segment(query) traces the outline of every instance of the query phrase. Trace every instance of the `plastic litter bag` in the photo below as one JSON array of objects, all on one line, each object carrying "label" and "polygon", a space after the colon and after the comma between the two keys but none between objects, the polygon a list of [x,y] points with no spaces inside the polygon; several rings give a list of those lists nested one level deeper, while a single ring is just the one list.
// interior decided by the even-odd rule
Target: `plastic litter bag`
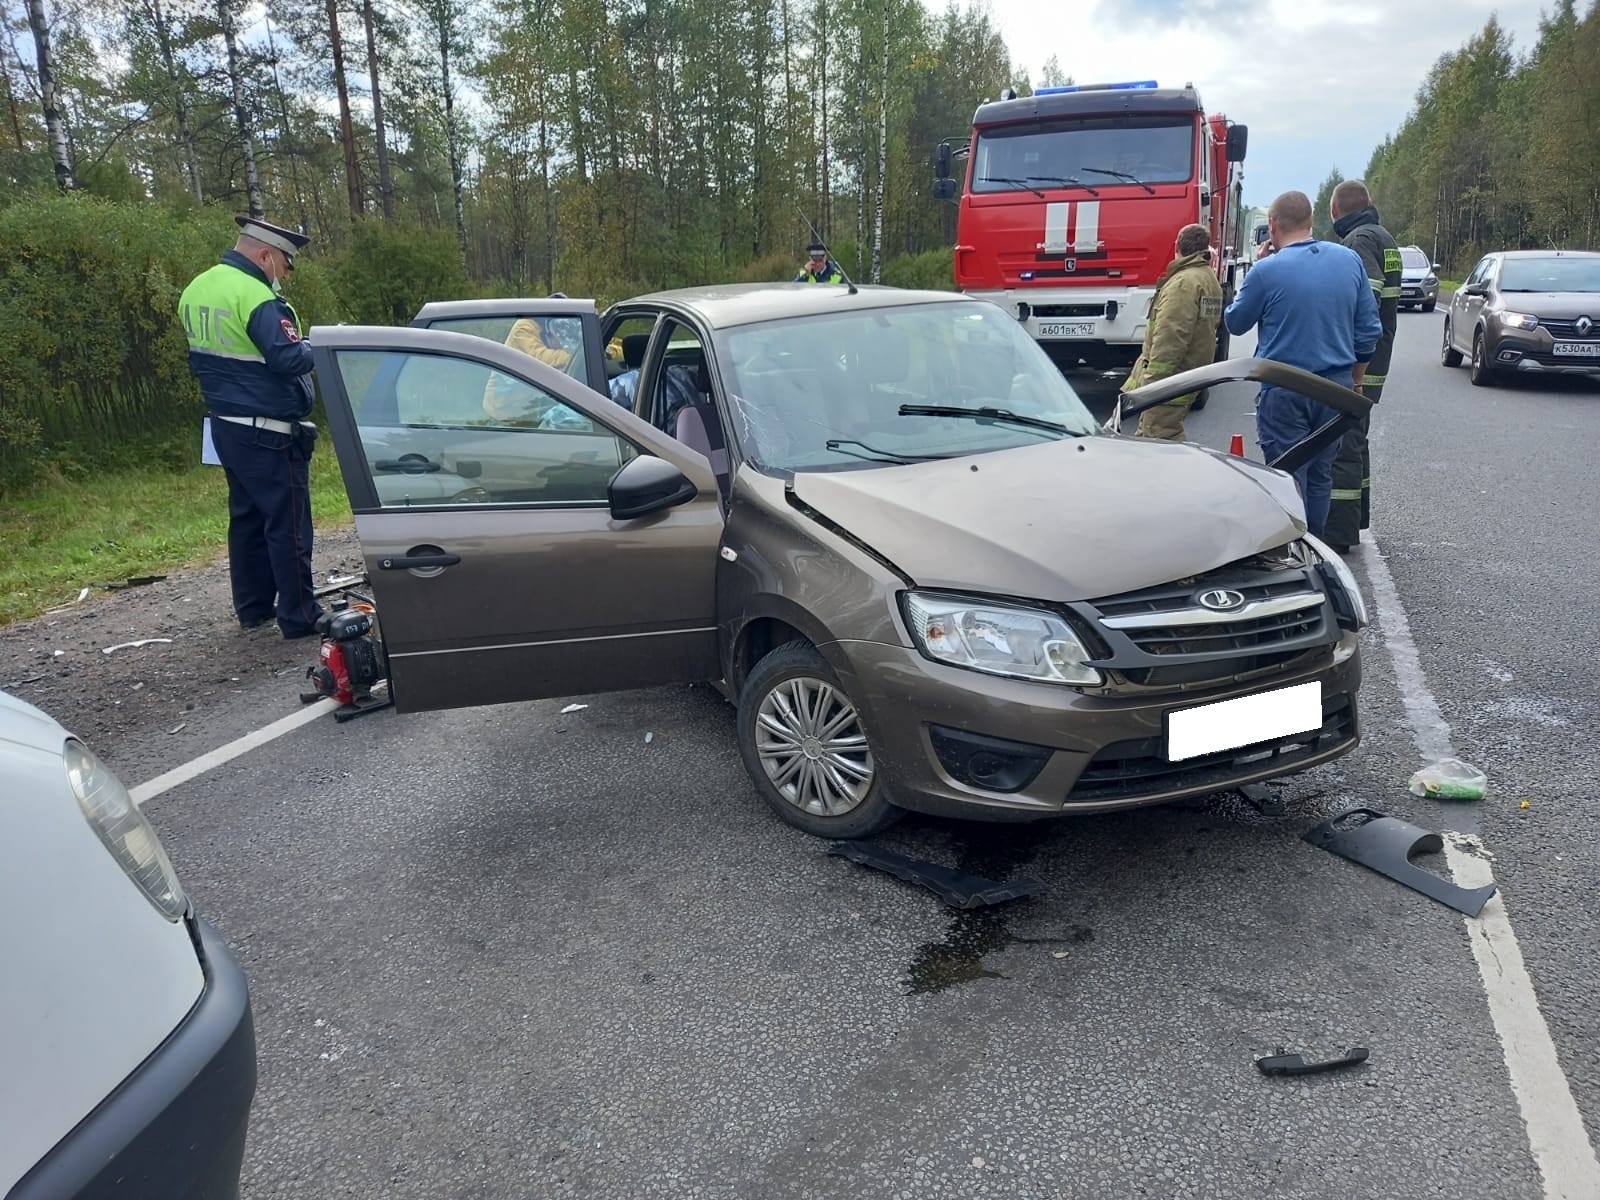
[{"label": "plastic litter bag", "polygon": [[1409,781],[1409,790],[1413,795],[1438,799],[1463,800],[1482,800],[1487,792],[1487,778],[1485,773],[1470,764],[1455,758],[1444,758],[1426,766],[1412,775]]}]

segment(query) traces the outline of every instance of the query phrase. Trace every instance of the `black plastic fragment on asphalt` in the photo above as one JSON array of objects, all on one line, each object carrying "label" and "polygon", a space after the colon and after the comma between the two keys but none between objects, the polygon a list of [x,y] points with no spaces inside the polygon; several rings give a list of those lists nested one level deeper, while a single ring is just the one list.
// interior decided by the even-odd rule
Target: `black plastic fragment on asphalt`
[{"label": "black plastic fragment on asphalt", "polygon": [[971,909],[1035,895],[1045,890],[1043,883],[1031,877],[1021,877],[1004,883],[924,860],[915,859],[877,844],[854,842],[836,842],[829,846],[827,853],[846,858],[859,864],[884,871],[906,881],[923,885],[940,897],[946,904],[959,909]]},{"label": "black plastic fragment on asphalt", "polygon": [[1308,831],[1302,840],[1359,863],[1468,916],[1477,917],[1489,898],[1498,891],[1495,884],[1468,890],[1414,866],[1410,859],[1418,854],[1439,852],[1444,847],[1441,835],[1373,810],[1358,807],[1331,818]]},{"label": "black plastic fragment on asphalt", "polygon": [[1352,1047],[1340,1058],[1318,1063],[1307,1063],[1300,1053],[1284,1053],[1281,1049],[1277,1055],[1255,1059],[1255,1064],[1262,1074],[1272,1076],[1306,1075],[1340,1069],[1367,1061],[1369,1054],[1367,1047]]}]

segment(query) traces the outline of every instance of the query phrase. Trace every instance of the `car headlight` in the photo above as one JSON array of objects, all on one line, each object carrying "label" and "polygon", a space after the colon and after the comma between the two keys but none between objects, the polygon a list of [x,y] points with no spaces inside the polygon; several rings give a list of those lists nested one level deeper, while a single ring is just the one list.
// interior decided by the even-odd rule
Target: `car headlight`
[{"label": "car headlight", "polygon": [[1341,626],[1355,631],[1365,627],[1369,618],[1359,586],[1353,574],[1340,555],[1322,541],[1308,533],[1303,538],[1322,561],[1317,565],[1325,583],[1343,594],[1334,596],[1336,612]]},{"label": "car headlight", "polygon": [[1096,686],[1103,682],[1100,672],[1085,664],[1090,656],[1078,637],[1062,618],[1048,611],[987,602],[979,599],[951,597],[912,592],[904,595],[905,616],[918,649],[936,661],[997,675],[1040,681]]},{"label": "car headlight", "polygon": [[1431,287],[1437,284],[1438,280],[1436,276],[1430,274],[1423,279],[1423,285],[1426,287]]},{"label": "car headlight", "polygon": [[62,754],[68,779],[80,808],[98,837],[142,894],[168,921],[177,922],[187,911],[187,899],[157,835],[116,775],[78,740],[68,738]]},{"label": "car headlight", "polygon": [[1504,325],[1525,330],[1532,330],[1538,327],[1538,319],[1535,315],[1506,311],[1499,314]]}]

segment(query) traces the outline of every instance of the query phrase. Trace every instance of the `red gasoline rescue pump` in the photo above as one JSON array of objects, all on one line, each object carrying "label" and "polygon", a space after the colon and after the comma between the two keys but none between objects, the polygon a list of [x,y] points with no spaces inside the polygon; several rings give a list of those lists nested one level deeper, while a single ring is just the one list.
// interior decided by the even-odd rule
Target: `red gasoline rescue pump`
[{"label": "red gasoline rescue pump", "polygon": [[317,623],[317,630],[321,636],[318,665],[308,668],[306,673],[313,690],[301,694],[301,700],[308,703],[330,696],[341,706],[334,712],[337,720],[343,721],[392,703],[389,698],[376,699],[371,689],[386,676],[386,665],[382,645],[374,634],[372,616],[368,611],[350,608],[347,601],[336,601]]}]

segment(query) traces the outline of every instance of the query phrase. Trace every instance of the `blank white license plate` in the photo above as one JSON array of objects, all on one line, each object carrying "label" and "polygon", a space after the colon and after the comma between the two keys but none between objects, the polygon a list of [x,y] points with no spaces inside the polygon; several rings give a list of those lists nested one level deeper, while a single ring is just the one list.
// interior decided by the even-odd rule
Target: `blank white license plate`
[{"label": "blank white license plate", "polygon": [[1169,713],[1167,733],[1167,758],[1174,762],[1318,729],[1323,721],[1320,683],[1314,682]]},{"label": "blank white license plate", "polygon": [[1038,328],[1040,337],[1058,337],[1062,338],[1083,337],[1093,337],[1096,332],[1096,326],[1093,321],[1087,322],[1061,323],[1041,323]]},{"label": "blank white license plate", "polygon": [[1600,342],[1555,342],[1552,353],[1557,356],[1572,356],[1595,357],[1600,356]]}]

